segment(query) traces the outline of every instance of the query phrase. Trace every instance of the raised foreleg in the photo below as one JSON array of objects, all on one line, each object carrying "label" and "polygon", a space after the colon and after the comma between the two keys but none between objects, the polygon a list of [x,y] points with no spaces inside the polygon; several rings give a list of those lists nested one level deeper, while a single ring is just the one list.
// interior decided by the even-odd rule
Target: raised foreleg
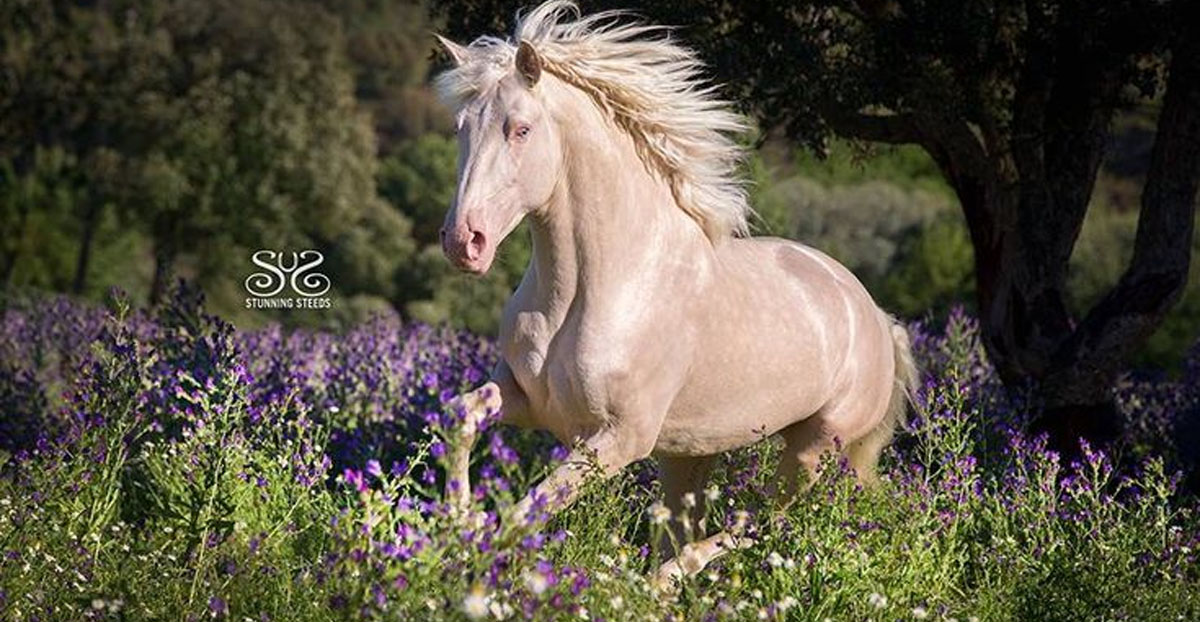
[{"label": "raised foreleg", "polygon": [[470,505],[470,487],[469,472],[471,451],[477,439],[480,426],[489,413],[501,412],[501,421],[519,425],[528,417],[528,406],[526,397],[515,381],[507,365],[502,360],[493,372],[491,380],[477,389],[454,398],[446,406],[450,412],[462,415],[462,421],[449,431],[453,436],[448,439],[447,470],[445,488],[445,498],[453,510],[462,511]]}]

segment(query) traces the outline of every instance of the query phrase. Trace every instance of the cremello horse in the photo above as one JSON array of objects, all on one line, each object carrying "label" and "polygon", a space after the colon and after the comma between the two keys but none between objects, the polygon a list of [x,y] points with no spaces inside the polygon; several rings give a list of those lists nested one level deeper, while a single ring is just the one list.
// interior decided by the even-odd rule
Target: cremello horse
[{"label": "cremello horse", "polygon": [[[850,272],[824,254],[792,241],[745,237],[749,208],[736,168],[743,152],[730,136],[746,128],[702,80],[702,66],[693,53],[660,35],[662,30],[603,13],[581,18],[573,4],[552,0],[521,17],[511,40],[483,36],[466,47],[441,39],[457,66],[438,78],[439,91],[456,112],[459,153],[457,192],[442,229],[444,253],[460,270],[487,272],[499,243],[525,218],[532,220],[533,256],[521,283],[505,308],[500,334],[502,358],[489,383],[458,400],[469,416],[448,475],[448,498],[458,507],[466,503],[468,457],[476,422],[487,408],[502,410],[502,422],[545,429],[577,449],[517,507],[513,518],[525,518],[536,498],[556,509],[571,501],[590,459],[608,475],[652,454],[660,460],[665,504],[676,513],[690,491],[698,502],[715,455],[779,433],[786,445],[779,470],[793,492],[800,467],[813,471],[824,453],[842,448],[860,478],[872,480],[879,455],[905,411],[915,373],[905,330],[882,311]],[[696,571],[735,540],[722,533],[690,545],[660,570],[659,579]]]}]

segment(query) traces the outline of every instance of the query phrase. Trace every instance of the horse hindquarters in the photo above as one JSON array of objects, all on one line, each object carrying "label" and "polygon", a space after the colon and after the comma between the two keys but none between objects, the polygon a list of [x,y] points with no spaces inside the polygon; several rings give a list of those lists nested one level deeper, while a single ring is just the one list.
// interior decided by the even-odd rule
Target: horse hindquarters
[{"label": "horse hindquarters", "polygon": [[[908,334],[903,326],[885,317],[887,331],[883,336],[889,344],[884,353],[890,363],[890,380],[886,386],[886,402],[881,406],[878,400],[863,400],[873,391],[881,391],[874,373],[861,373],[850,379],[842,391],[812,416],[792,424],[779,432],[785,443],[778,474],[784,485],[783,494],[791,495],[811,485],[816,476],[821,459],[825,454],[841,449],[861,482],[872,485],[877,479],[876,468],[881,452],[891,440],[897,427],[903,424],[910,397],[915,390],[917,371],[911,355]],[[803,485],[796,482],[802,468],[807,480]]]},{"label": "horse hindquarters", "polygon": [[907,331],[903,325],[891,319],[891,335],[893,343],[894,377],[892,391],[883,420],[863,437],[851,443],[846,452],[851,466],[855,471],[859,479],[865,483],[874,483],[877,479],[876,468],[881,452],[892,439],[896,429],[905,423],[908,406],[915,394],[918,380],[918,371],[911,353],[910,339]]}]

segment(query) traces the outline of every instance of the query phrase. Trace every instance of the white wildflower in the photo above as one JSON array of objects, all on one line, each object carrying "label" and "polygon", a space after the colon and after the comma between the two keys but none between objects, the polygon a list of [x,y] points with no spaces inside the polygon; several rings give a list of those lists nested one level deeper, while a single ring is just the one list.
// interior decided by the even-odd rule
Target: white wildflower
[{"label": "white wildflower", "polygon": [[927,608],[920,606],[913,608],[912,612],[913,618],[919,620],[923,620],[927,619],[929,614]]},{"label": "white wildflower", "polygon": [[477,620],[482,618],[487,615],[488,611],[489,600],[482,588],[483,587],[476,584],[464,599],[462,605],[463,610],[467,617],[473,620]]},{"label": "white wildflower", "polygon": [[766,560],[769,565],[774,568],[779,568],[784,565],[785,559],[777,552],[772,551],[768,556]]},{"label": "white wildflower", "polygon": [[715,486],[709,486],[705,491],[705,496],[708,501],[716,501],[720,496],[720,490]]},{"label": "white wildflower", "polygon": [[876,592],[872,592],[868,597],[868,602],[871,606],[882,609],[886,607],[888,601],[887,597]]},{"label": "white wildflower", "polygon": [[654,524],[658,525],[665,524],[671,517],[671,512],[665,505],[660,502],[656,502],[651,505],[648,511]]},{"label": "white wildflower", "polygon": [[744,531],[749,522],[749,513],[743,510],[739,510],[734,513],[734,524],[731,531],[735,534],[738,534]]},{"label": "white wildflower", "polygon": [[691,509],[696,507],[697,501],[695,493],[691,492],[686,492],[682,497],[682,503],[685,508]]},{"label": "white wildflower", "polygon": [[489,610],[494,618],[498,620],[504,620],[512,617],[515,612],[514,608],[508,603],[500,603],[493,600],[489,605]]},{"label": "white wildflower", "polygon": [[535,572],[527,572],[525,578],[525,587],[531,592],[536,595],[540,595],[549,587],[549,583],[547,579],[542,573],[534,571]]}]

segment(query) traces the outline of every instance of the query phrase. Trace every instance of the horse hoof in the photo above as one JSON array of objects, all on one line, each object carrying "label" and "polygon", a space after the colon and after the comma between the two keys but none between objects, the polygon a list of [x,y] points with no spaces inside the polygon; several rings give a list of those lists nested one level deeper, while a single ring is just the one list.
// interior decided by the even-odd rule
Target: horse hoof
[{"label": "horse hoof", "polygon": [[658,594],[674,593],[677,589],[679,584],[686,574],[684,570],[675,559],[662,564],[654,573],[650,580],[650,584],[653,591]]}]

